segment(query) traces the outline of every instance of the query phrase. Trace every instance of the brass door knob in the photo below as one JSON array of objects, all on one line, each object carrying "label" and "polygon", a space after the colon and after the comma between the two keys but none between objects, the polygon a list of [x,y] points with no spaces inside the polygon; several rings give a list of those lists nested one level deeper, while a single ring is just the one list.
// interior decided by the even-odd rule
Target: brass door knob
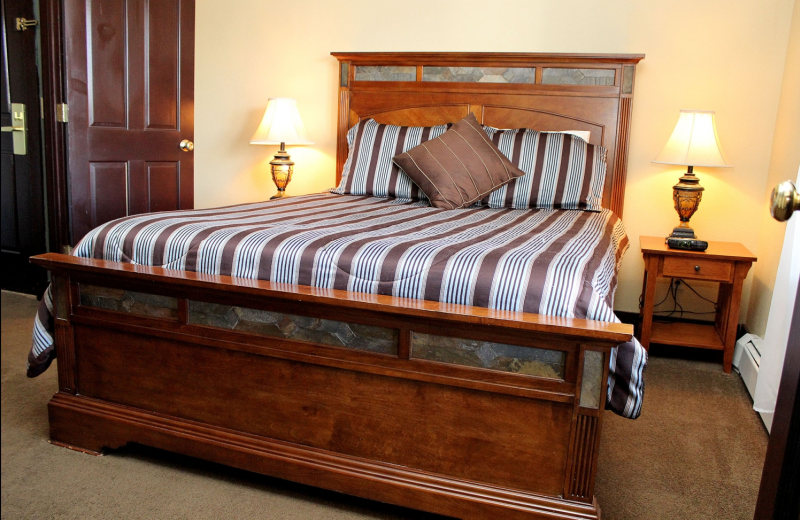
[{"label": "brass door knob", "polygon": [[771,215],[777,220],[781,222],[786,221],[791,217],[794,211],[800,210],[800,193],[797,192],[795,184],[788,180],[777,185],[773,190],[771,199],[770,208]]},{"label": "brass door knob", "polygon": [[180,148],[185,152],[189,152],[193,150],[194,146],[193,142],[190,141],[186,139],[185,139],[180,142]]}]

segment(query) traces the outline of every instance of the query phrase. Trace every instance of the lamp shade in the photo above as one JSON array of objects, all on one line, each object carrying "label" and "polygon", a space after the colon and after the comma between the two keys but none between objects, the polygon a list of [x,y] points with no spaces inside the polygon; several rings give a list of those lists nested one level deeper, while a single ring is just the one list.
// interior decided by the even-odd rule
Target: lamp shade
[{"label": "lamp shade", "polygon": [[652,162],[664,164],[709,167],[732,167],[725,160],[717,136],[715,124],[715,113],[711,111],[681,110],[679,119],[670,138],[660,153]]},{"label": "lamp shade", "polygon": [[296,100],[289,98],[270,98],[260,125],[251,139],[249,144],[272,145],[279,145],[283,143],[290,145],[310,145],[315,143],[308,140],[303,123],[297,108]]}]

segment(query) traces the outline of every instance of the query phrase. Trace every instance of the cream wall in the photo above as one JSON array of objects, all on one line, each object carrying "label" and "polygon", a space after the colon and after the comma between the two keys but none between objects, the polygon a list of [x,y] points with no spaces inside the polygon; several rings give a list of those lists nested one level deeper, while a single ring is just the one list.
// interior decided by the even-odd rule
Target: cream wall
[{"label": "cream wall", "polygon": [[[486,51],[646,53],[637,70],[624,220],[632,245],[622,265],[616,309],[635,312],[641,287],[643,264],[638,248],[639,235],[665,235],[678,220],[672,207],[671,188],[683,169],[650,163],[670,136],[681,108],[716,110],[719,136],[732,169],[695,169],[707,191],[692,224],[703,239],[740,241],[758,254],[765,191],[793,5],[792,0],[651,0],[605,1],[497,0],[419,1],[380,2],[363,0],[273,2],[260,0],[196,0],[195,182],[196,208],[260,200],[274,194],[267,164],[276,148],[248,145],[269,97],[295,97],[310,136],[317,145],[290,150],[297,165],[289,192],[295,194],[320,191],[334,184],[337,67],[330,51]],[[742,312],[745,316],[752,276],[748,279]]]},{"label": "cream wall", "polygon": [[786,224],[778,222],[771,218],[768,211],[771,190],[777,184],[788,179],[795,180],[800,166],[800,0],[796,0],[794,8],[776,121],[770,162],[767,179],[767,188],[763,197],[763,206],[758,238],[758,248],[759,260],[755,268],[748,315],[746,322],[750,331],[764,338],[771,300],[785,233]]}]

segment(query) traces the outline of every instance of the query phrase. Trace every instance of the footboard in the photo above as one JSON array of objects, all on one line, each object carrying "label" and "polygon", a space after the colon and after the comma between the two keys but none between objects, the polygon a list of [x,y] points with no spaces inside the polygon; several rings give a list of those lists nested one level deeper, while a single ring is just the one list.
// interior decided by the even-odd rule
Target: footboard
[{"label": "footboard", "polygon": [[49,254],[31,260],[52,271],[59,389],[49,404],[52,441],[92,452],[136,442],[332,490],[461,518],[598,518],[593,493],[611,347],[630,339],[633,331],[627,325],[517,313],[188,272]]}]

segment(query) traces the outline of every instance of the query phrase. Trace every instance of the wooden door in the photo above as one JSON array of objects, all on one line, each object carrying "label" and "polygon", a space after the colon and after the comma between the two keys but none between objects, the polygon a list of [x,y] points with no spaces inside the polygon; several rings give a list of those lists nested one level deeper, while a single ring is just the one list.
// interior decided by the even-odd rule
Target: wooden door
[{"label": "wooden door", "polygon": [[74,245],[92,228],[116,218],[139,213],[193,208],[193,152],[181,150],[182,140],[193,141],[194,13],[194,0],[65,0],[64,20],[67,96],[69,108],[68,147],[68,168],[71,227],[71,240]]},{"label": "wooden door", "polygon": [[2,0],[2,47],[0,69],[2,89],[0,104],[0,114],[3,129],[1,142],[2,160],[2,272],[2,288],[37,294],[41,294],[46,286],[47,278],[45,270],[29,264],[29,256],[46,252],[44,194],[42,176],[40,110],[36,49],[36,32],[33,0]]},{"label": "wooden door", "polygon": [[754,520],[795,520],[800,518],[800,285],[797,290],[775,410],[761,481]]}]

